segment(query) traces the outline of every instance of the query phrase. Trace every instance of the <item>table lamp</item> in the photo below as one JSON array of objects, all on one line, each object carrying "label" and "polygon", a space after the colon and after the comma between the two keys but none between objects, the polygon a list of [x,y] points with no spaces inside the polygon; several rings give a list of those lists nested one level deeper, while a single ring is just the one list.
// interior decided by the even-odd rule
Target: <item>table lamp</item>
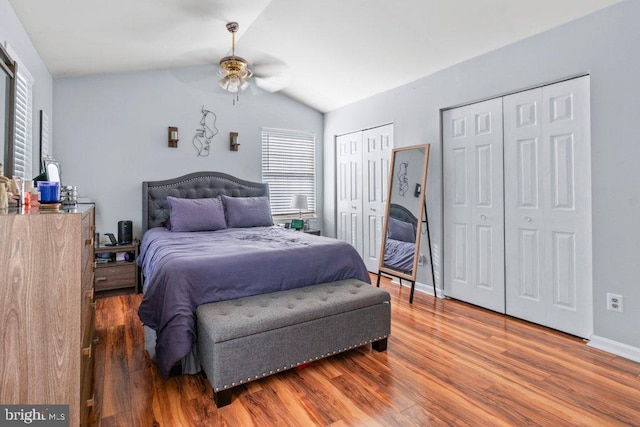
[{"label": "table lamp", "polygon": [[302,217],[302,213],[301,215],[302,210],[307,210],[308,208],[308,200],[306,195],[298,194],[293,196],[291,204],[291,207],[299,210],[300,220]]}]

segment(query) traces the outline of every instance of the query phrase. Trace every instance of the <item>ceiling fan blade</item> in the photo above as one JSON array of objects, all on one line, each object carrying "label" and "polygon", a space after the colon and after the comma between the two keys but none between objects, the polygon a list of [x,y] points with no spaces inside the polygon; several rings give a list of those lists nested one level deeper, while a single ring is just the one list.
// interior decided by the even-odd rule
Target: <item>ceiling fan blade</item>
[{"label": "ceiling fan blade", "polygon": [[278,74],[280,75],[265,76],[263,77],[254,75],[255,83],[257,87],[268,92],[277,92],[283,89],[289,85],[291,81],[291,76],[288,74]]},{"label": "ceiling fan blade", "polygon": [[256,85],[262,89],[269,92],[276,92],[282,90],[291,82],[292,78],[288,65],[282,61],[275,58],[264,58],[264,54],[261,61],[255,61],[252,68],[254,75]]}]

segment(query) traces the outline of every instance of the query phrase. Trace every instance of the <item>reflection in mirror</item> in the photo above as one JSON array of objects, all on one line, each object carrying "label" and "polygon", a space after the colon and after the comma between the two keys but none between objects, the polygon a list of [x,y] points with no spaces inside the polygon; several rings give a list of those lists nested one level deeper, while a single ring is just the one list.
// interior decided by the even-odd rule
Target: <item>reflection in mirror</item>
[{"label": "reflection in mirror", "polygon": [[43,167],[44,173],[46,177],[46,181],[57,182],[61,182],[61,174],[59,162],[55,160],[51,159],[44,159],[42,163],[43,163]]},{"label": "reflection in mirror", "polygon": [[59,172],[58,165],[53,163],[50,163],[47,167],[47,171],[48,181],[59,182],[60,182],[60,176]]},{"label": "reflection in mirror", "polygon": [[423,219],[424,193],[428,166],[429,144],[398,148],[392,150],[391,168],[383,237],[379,265],[379,271],[402,279],[406,279],[412,282],[410,302],[412,302],[415,284]]}]

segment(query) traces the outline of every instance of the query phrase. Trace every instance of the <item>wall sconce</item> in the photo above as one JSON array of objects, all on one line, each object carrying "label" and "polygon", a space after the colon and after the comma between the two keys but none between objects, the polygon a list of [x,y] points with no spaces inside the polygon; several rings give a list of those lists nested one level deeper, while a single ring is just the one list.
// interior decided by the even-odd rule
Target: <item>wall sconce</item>
[{"label": "wall sconce", "polygon": [[178,128],[176,127],[168,127],[168,146],[172,148],[177,148],[179,139],[178,138]]},{"label": "wall sconce", "polygon": [[238,133],[236,132],[230,132],[230,151],[238,151],[239,143],[237,143]]}]

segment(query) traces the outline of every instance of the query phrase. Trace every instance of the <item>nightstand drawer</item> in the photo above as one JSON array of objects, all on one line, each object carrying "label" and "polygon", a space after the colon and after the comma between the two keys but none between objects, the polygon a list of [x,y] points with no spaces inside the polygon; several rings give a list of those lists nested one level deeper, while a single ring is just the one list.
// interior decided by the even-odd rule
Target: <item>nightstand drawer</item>
[{"label": "nightstand drawer", "polygon": [[135,263],[123,263],[123,264],[104,266],[98,266],[95,271],[95,290],[98,291],[128,287],[136,287],[135,277],[136,279],[136,267]]}]

